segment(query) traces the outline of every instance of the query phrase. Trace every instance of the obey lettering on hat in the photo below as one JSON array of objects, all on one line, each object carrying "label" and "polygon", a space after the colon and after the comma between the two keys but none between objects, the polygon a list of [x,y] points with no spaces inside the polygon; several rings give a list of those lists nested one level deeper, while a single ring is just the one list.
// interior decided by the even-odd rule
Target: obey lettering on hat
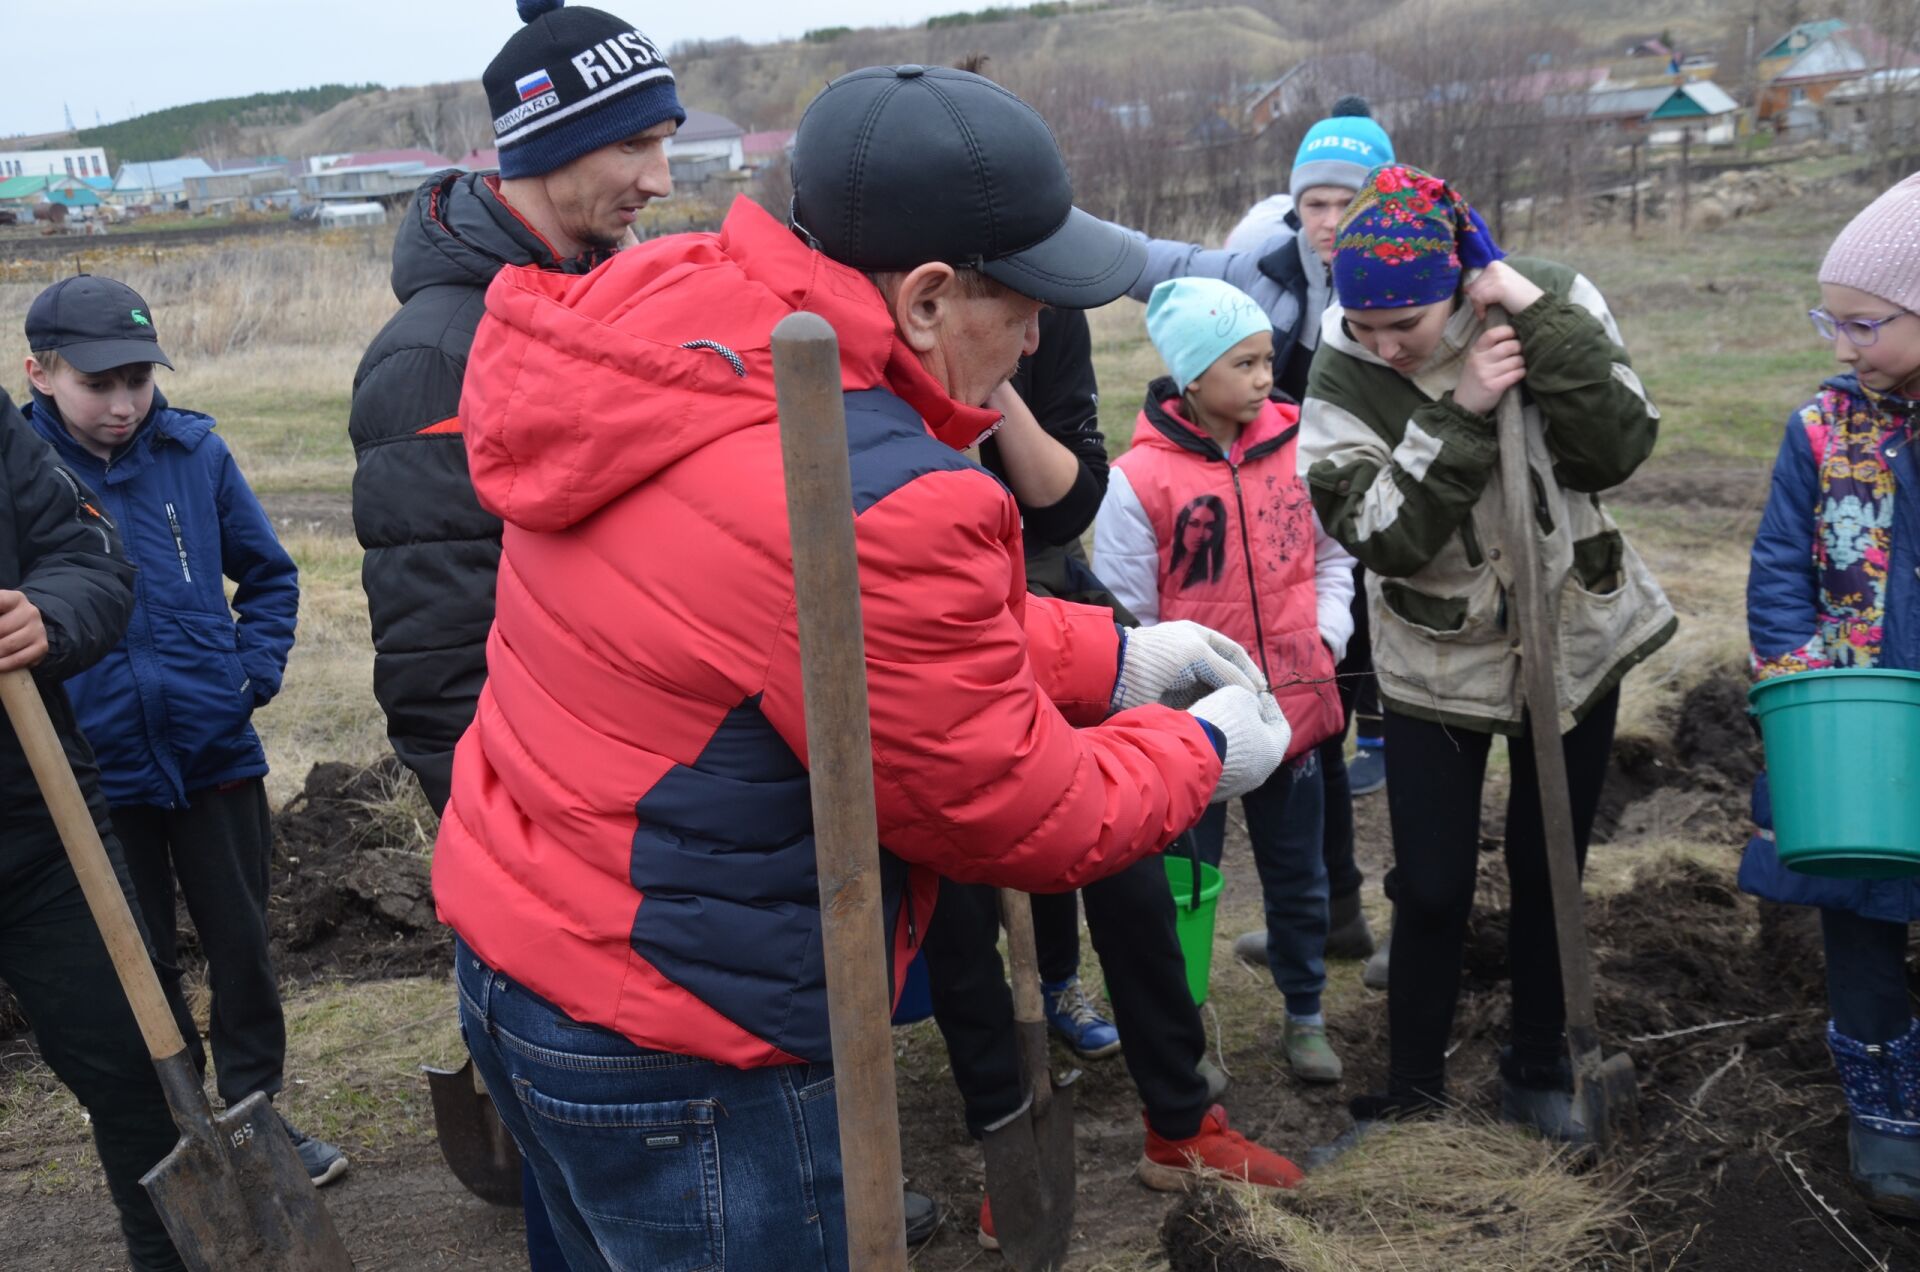
[{"label": "obey lettering on hat", "polygon": [[512,36],[483,73],[503,178],[523,178],[550,172],[594,150],[632,137],[669,119],[684,123],[686,114],[677,97],[674,75],[658,45],[623,19],[595,8],[564,6],[564,0],[518,0],[518,10],[526,25]]}]

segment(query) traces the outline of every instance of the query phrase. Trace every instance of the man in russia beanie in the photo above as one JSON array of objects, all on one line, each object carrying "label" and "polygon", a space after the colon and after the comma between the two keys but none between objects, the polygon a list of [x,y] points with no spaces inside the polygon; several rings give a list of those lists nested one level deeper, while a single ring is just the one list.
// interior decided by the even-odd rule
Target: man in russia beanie
[{"label": "man in russia beanie", "polygon": [[686,114],[677,97],[673,73],[659,47],[630,23],[606,11],[582,6],[566,7],[563,0],[517,0],[518,12],[526,25],[508,40],[483,74],[504,180],[534,177],[554,171],[595,150],[638,136],[669,120],[684,124]]}]

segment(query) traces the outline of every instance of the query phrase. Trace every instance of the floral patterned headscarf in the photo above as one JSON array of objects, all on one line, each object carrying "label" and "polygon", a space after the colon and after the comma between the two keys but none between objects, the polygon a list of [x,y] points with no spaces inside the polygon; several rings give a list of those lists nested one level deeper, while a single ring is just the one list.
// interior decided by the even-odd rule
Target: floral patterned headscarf
[{"label": "floral patterned headscarf", "polygon": [[1395,164],[1375,168],[1348,208],[1338,228],[1332,272],[1336,293],[1343,308],[1361,310],[1404,308],[1452,299],[1464,270],[1482,268],[1504,256],[1479,214],[1444,181],[1411,166]]}]

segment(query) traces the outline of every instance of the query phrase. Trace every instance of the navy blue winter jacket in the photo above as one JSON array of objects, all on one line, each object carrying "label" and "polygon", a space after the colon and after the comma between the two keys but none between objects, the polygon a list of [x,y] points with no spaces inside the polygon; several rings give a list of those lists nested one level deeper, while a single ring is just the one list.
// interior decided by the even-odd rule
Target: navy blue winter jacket
[{"label": "navy blue winter jacket", "polygon": [[[1747,596],[1748,622],[1756,673],[1776,674],[1785,668],[1834,666],[1835,618],[1823,609],[1819,561],[1858,559],[1864,523],[1875,520],[1870,512],[1822,490],[1821,466],[1843,427],[1876,439],[1870,446],[1893,477],[1887,557],[1871,569],[1886,580],[1876,667],[1920,672],[1920,459],[1913,430],[1920,408],[1901,398],[1868,399],[1851,373],[1826,380],[1818,397],[1792,414],[1774,467],[1769,499],[1753,546]],[[1867,881],[1804,875],[1780,864],[1773,840],[1770,790],[1763,772],[1754,785],[1753,816],[1761,832],[1749,841],[1738,878],[1742,889],[1777,902],[1846,910],[1890,923],[1920,921],[1920,879]],[[1874,798],[1871,792],[1838,791],[1835,799]]]},{"label": "navy blue winter jacket", "polygon": [[[277,694],[294,637],[298,603],[297,570],[208,415],[170,408],[157,391],[152,411],[134,436],[103,462],[69,436],[52,401],[36,392],[28,414],[31,425],[99,497],[137,570],[134,613],[125,638],[104,659],[66,683],[83,732],[96,753],[108,804],[180,807],[201,790],[268,772],[264,751],[250,723],[251,713]],[[222,576],[238,584],[230,609]]]}]

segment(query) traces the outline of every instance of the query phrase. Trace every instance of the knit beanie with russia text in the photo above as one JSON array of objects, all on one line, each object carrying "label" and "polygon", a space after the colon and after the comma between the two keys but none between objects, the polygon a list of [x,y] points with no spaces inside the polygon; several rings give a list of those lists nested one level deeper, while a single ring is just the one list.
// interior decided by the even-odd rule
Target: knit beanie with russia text
[{"label": "knit beanie with russia text", "polygon": [[540,176],[600,148],[631,137],[669,119],[683,124],[687,115],[677,96],[673,73],[660,49],[630,23],[604,11],[583,6],[565,7],[564,0],[517,0],[518,11],[526,25],[509,39],[481,77],[492,115],[501,175],[510,179]]}]

